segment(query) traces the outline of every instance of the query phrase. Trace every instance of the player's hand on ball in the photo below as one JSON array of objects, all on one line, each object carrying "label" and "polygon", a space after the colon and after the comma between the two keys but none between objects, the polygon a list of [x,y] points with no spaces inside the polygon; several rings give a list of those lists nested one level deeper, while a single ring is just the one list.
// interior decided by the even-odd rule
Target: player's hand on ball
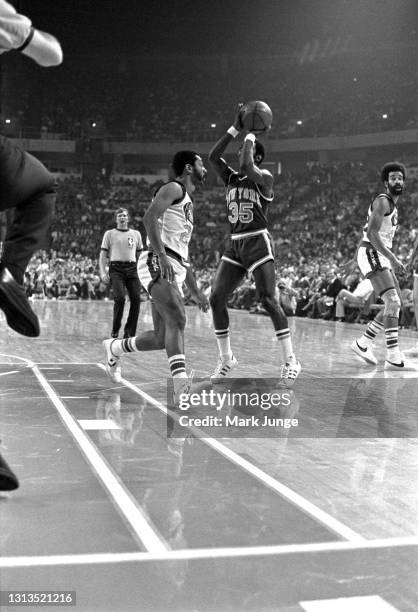
[{"label": "player's hand on ball", "polygon": [[105,273],[105,274],[101,276],[101,279],[103,283],[108,284],[110,282],[110,278],[108,273]]},{"label": "player's hand on ball", "polygon": [[243,102],[238,104],[238,109],[235,116],[233,124],[233,127],[239,131],[243,130],[244,127],[242,121],[242,117],[245,110]]}]

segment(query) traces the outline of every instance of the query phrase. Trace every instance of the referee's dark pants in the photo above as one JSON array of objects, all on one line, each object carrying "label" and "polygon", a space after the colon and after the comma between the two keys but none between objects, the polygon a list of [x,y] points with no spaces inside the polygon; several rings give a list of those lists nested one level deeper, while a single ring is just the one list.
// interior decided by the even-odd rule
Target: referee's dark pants
[{"label": "referee's dark pants", "polygon": [[130,301],[130,308],[127,320],[124,329],[124,337],[131,337],[135,336],[140,309],[140,282],[138,276],[136,262],[111,261],[109,268],[109,275],[111,282],[113,292],[114,300],[112,336],[116,336],[120,330],[123,314],[125,302],[125,288],[128,293]]}]

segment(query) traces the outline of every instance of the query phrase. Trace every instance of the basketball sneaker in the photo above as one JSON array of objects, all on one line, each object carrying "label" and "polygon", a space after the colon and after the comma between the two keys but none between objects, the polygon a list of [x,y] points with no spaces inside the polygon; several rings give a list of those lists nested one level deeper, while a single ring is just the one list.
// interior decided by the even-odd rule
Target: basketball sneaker
[{"label": "basketball sneaker", "polygon": [[416,345],[403,351],[403,354],[411,358],[418,357],[418,344]]},{"label": "basketball sneaker", "polygon": [[213,373],[210,377],[212,382],[216,382],[217,380],[221,380],[229,375],[237,366],[238,362],[232,354],[231,360],[225,360],[220,357],[217,365]]},{"label": "basketball sneaker", "polygon": [[281,367],[280,382],[284,384],[287,387],[292,387],[301,370],[301,366],[300,362],[295,359],[291,359],[293,360],[287,362]]},{"label": "basketball sneaker", "polygon": [[351,350],[369,364],[376,365],[379,363],[373,352],[371,346],[363,347],[359,345],[357,340],[354,340],[350,346]]},{"label": "basketball sneaker", "polygon": [[395,354],[387,354],[385,361],[384,370],[399,371],[418,371],[418,367],[405,359],[403,354],[398,350]]},{"label": "basketball sneaker", "polygon": [[110,379],[115,383],[120,383],[122,378],[121,374],[120,357],[115,357],[111,351],[111,347],[113,340],[112,338],[103,341],[103,346],[105,350],[106,357],[105,362],[106,368],[106,372]]},{"label": "basketball sneaker", "polygon": [[174,408],[179,408],[180,397],[183,395],[189,395],[193,380],[194,374],[194,370],[191,371],[187,378],[183,378],[175,377],[173,379],[173,404]]}]

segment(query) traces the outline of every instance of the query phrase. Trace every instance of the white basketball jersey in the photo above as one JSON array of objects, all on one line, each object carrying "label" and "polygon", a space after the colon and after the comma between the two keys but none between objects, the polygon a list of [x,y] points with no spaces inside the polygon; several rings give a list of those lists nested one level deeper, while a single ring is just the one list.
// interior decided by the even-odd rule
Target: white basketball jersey
[{"label": "white basketball jersey", "polygon": [[[388,194],[381,193],[376,197],[387,197],[392,209],[390,213],[386,214],[383,219],[379,232],[379,234],[383,243],[387,248],[391,248],[394,236],[395,235],[398,223],[398,217],[397,208],[392,199]],[[367,236],[367,234],[369,221],[372,214],[372,206],[371,204],[368,210],[367,221],[363,229],[363,241],[371,242]]]},{"label": "white basketball jersey", "polygon": [[161,238],[164,245],[179,255],[186,263],[188,259],[188,246],[190,241],[193,228],[193,202],[186,190],[183,184],[178,181],[173,181],[181,186],[183,192],[183,196],[172,203],[165,211],[158,221],[161,234]]}]

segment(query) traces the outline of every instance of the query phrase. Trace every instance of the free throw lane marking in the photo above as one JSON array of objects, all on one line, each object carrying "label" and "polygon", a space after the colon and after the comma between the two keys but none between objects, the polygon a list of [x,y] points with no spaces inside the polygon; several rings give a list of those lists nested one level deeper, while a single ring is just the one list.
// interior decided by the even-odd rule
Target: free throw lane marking
[{"label": "free throw lane marking", "polygon": [[[199,428],[192,426],[187,427],[193,434],[193,435],[247,472],[251,474],[266,485],[309,515],[332,531],[350,542],[361,542],[366,540],[362,536],[327,513],[316,506],[300,495],[230,449],[219,441],[205,435],[202,432]],[[156,407],[166,415],[170,415],[174,419],[178,421],[178,415],[172,411],[167,409],[163,404],[126,379],[122,379],[122,384],[142,397],[148,402]],[[105,366],[99,362],[97,366],[105,371]]]},{"label": "free throw lane marking", "polygon": [[143,543],[147,550],[154,552],[165,552],[169,547],[151,526],[145,514],[111,469],[101,454],[81,428],[77,424],[58,396],[35,364],[31,364],[31,368],[43,389],[57,410],[67,428],[73,436],[85,456],[94,469],[97,475],[109,493],[115,505],[124,517],[139,540]]},{"label": "free throw lane marking", "polygon": [[149,552],[97,553],[87,554],[59,555],[0,557],[0,568],[25,567],[32,567],[40,565],[74,565],[118,563],[150,561],[235,558],[266,556],[294,555],[301,554],[338,552],[379,549],[388,549],[402,547],[418,547],[418,536],[372,540],[360,543],[338,541],[321,543],[242,547],[236,547],[168,550],[156,553]]}]

